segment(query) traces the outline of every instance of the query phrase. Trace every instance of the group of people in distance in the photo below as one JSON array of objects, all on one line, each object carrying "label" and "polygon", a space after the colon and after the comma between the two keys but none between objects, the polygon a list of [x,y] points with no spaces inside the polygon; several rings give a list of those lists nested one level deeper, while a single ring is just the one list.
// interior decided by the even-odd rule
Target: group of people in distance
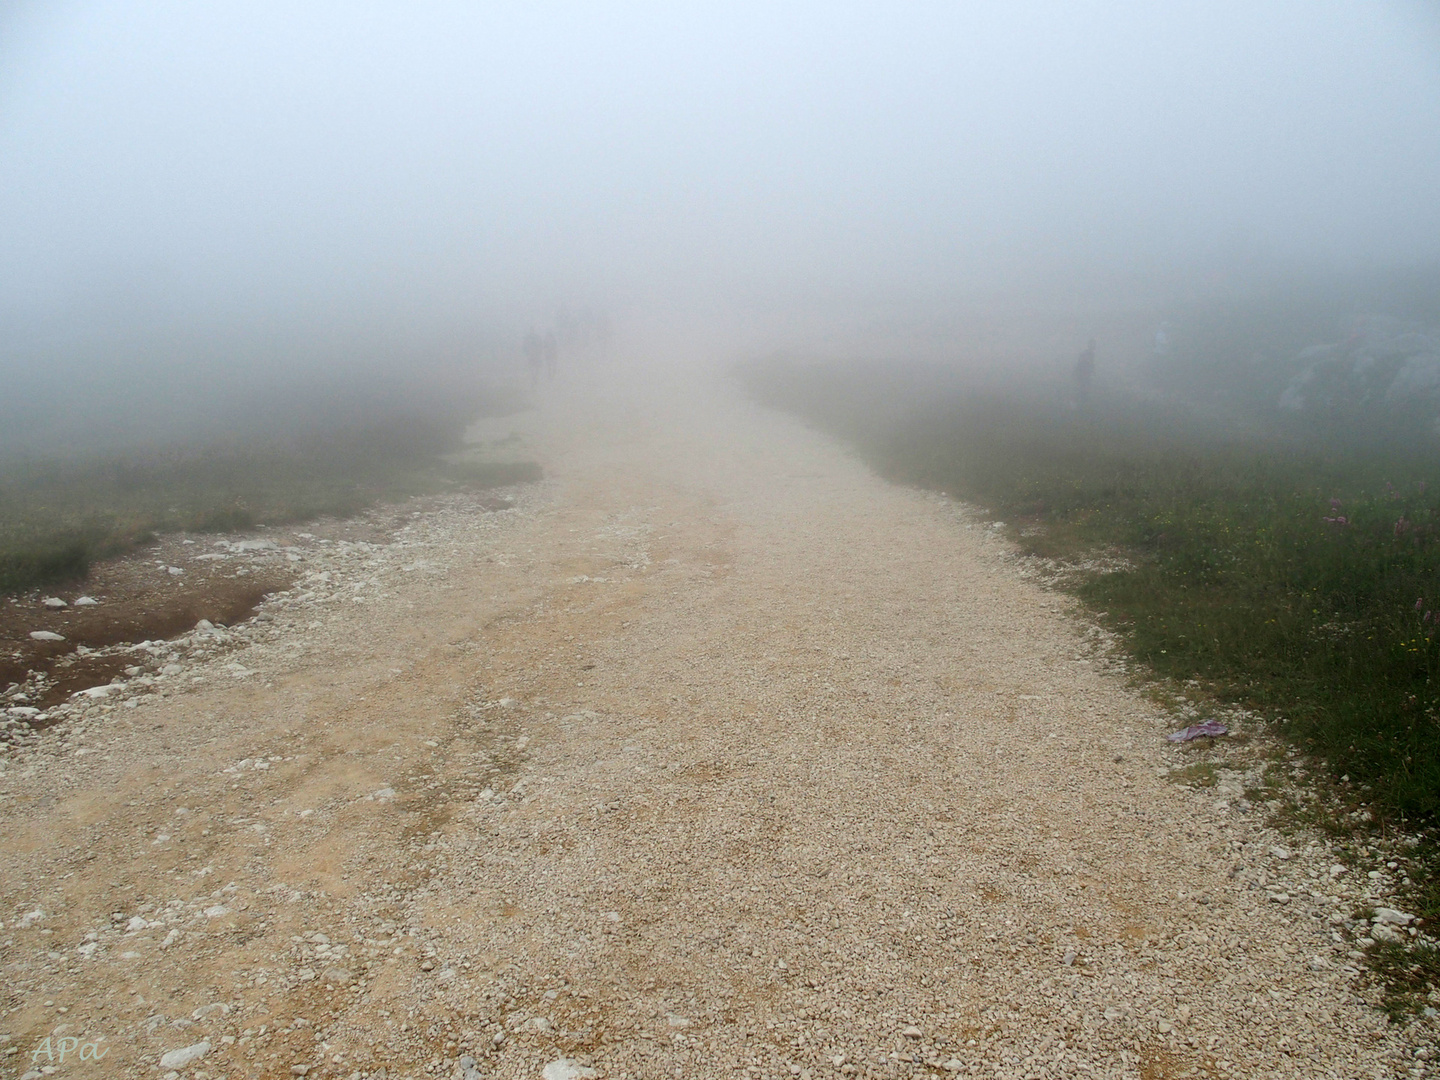
[{"label": "group of people in distance", "polygon": [[560,351],[564,351],[567,367],[578,362],[604,362],[609,358],[613,329],[609,317],[603,312],[583,307],[576,310],[563,305],[555,316],[553,326],[542,334],[532,325],[522,341],[522,355],[532,385],[538,384],[541,376],[552,378],[556,375]]}]

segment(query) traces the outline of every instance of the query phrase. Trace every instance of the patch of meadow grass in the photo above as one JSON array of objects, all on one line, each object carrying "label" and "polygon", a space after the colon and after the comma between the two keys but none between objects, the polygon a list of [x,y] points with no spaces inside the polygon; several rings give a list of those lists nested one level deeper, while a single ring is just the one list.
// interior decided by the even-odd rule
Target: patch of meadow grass
[{"label": "patch of meadow grass", "polygon": [[459,401],[453,409],[428,416],[396,416],[354,425],[211,444],[166,445],[77,458],[24,458],[0,462],[0,595],[85,576],[92,562],[131,550],[164,531],[237,532],[265,524],[294,523],[325,515],[350,516],[378,502],[461,489],[483,489],[539,479],[540,467],[532,462],[496,461],[445,462],[440,455],[455,449],[474,417],[511,402]]}]

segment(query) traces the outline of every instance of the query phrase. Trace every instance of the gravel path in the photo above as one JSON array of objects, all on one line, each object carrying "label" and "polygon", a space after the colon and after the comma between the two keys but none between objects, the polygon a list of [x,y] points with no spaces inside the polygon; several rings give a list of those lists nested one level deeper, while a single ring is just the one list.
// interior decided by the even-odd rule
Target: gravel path
[{"label": "gravel path", "polygon": [[[133,680],[69,708],[61,724],[5,757],[1,781],[5,1076],[54,1063],[35,1048],[77,1041],[65,1068],[78,1076],[590,1077],[1361,1077],[1423,1074],[1435,1034],[1430,1021],[1395,1029],[1370,1005],[1338,923],[1373,886],[1332,874],[1323,844],[1268,834],[1256,817],[1164,778],[1186,754],[1162,741],[1172,722],[1111,669],[1067,599],[1023,578],[1004,539],[961,506],[881,482],[838,446],[703,379],[677,376],[663,386],[584,387],[510,422],[550,475],[504,510],[463,497],[382,511],[360,524],[379,540],[347,543],[343,526],[276,537],[306,575],[253,623],[141,649]],[[75,1057],[85,1044],[109,1051],[103,1068]]]}]

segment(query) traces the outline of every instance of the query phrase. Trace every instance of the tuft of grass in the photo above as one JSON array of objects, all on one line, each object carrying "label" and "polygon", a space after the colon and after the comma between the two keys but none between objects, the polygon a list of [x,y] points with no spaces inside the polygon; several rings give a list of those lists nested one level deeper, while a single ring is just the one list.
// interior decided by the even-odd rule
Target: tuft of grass
[{"label": "tuft of grass", "polygon": [[1382,988],[1381,1007],[1393,1022],[1404,1022],[1421,1013],[1429,1004],[1430,988],[1440,984],[1440,946],[1421,940],[1412,943],[1388,942],[1375,944],[1367,951],[1366,966],[1377,978]]},{"label": "tuft of grass", "polygon": [[1205,788],[1214,787],[1218,783],[1219,773],[1223,766],[1213,762],[1198,762],[1172,771],[1167,774],[1169,779],[1187,786]]}]

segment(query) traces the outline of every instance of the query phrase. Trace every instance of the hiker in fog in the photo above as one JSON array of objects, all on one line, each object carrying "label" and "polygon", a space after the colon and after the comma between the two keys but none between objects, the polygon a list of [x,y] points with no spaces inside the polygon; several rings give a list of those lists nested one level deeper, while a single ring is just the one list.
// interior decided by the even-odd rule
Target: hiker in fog
[{"label": "hiker in fog", "polygon": [[546,334],[543,340],[542,347],[544,367],[547,376],[553,378],[556,373],[558,358],[558,342],[555,332],[551,331]]},{"label": "hiker in fog", "polygon": [[1076,400],[1080,403],[1086,402],[1089,396],[1091,383],[1095,372],[1095,359],[1096,341],[1092,338],[1088,343],[1086,348],[1080,355],[1075,365],[1074,376],[1076,387]]},{"label": "hiker in fog", "polygon": [[537,385],[544,363],[544,345],[540,337],[532,327],[528,332],[523,343],[523,351],[532,386]]}]

